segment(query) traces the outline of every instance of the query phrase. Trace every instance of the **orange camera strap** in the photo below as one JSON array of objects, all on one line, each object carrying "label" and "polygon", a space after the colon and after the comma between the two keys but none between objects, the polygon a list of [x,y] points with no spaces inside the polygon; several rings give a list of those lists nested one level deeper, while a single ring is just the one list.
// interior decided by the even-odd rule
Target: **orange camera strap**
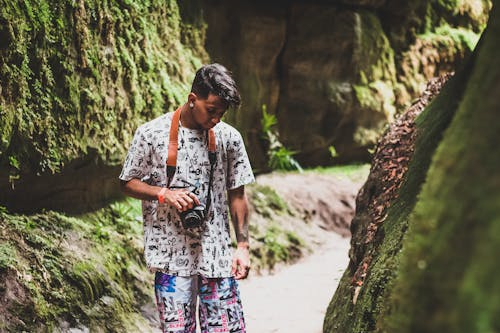
[{"label": "orange camera strap", "polygon": [[[176,171],[176,167],[178,148],[178,135],[181,112],[182,107],[179,107],[174,113],[171,124],[170,130],[168,150],[167,165],[167,179],[168,177],[167,187],[169,187],[172,179]],[[213,128],[208,130],[208,141],[209,159],[211,166],[211,173],[210,178],[212,178],[213,169],[216,159],[216,145],[215,134]]]}]

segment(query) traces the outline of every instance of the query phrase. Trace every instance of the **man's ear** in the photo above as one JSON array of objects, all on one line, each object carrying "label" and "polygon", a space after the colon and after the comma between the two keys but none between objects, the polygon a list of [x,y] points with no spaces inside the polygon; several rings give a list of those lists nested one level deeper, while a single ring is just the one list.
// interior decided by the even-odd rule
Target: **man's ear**
[{"label": "man's ear", "polygon": [[190,92],[188,96],[188,103],[194,103],[198,98],[196,94],[192,92]]}]

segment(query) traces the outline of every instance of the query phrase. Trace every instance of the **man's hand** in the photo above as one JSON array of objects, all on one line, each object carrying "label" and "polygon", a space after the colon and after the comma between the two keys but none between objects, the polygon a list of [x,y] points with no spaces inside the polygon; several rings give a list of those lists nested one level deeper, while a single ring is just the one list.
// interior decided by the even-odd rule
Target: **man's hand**
[{"label": "man's hand", "polygon": [[250,260],[249,247],[247,242],[243,243],[239,243],[237,248],[233,256],[232,269],[232,274],[236,280],[244,279],[248,276],[250,268]]},{"label": "man's hand", "polygon": [[165,203],[174,207],[180,212],[187,211],[185,210],[191,209],[195,206],[200,205],[200,201],[194,193],[184,190],[173,190],[165,189],[163,194]]},{"label": "man's hand", "polygon": [[149,185],[137,179],[133,179],[129,181],[121,181],[121,190],[127,195],[142,200],[158,200],[158,194],[162,193],[165,203],[174,207],[180,212],[193,208],[196,205],[200,205],[200,201],[195,194],[184,189],[174,190]]}]

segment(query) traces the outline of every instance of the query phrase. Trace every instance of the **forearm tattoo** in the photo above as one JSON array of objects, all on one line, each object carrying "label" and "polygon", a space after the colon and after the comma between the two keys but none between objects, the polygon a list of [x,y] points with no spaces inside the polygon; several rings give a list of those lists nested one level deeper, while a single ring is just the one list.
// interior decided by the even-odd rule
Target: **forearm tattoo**
[{"label": "forearm tattoo", "polygon": [[248,224],[246,223],[245,223],[239,228],[237,229],[240,229],[236,231],[236,236],[237,242],[248,242],[249,238],[248,228]]},{"label": "forearm tattoo", "polygon": [[248,204],[243,187],[241,189],[235,192],[230,193],[230,210],[232,223],[234,228],[235,232],[236,239],[238,243],[249,243],[249,215]]},{"label": "forearm tattoo", "polygon": [[234,214],[233,219],[233,223],[235,230],[236,239],[238,243],[243,242],[247,242],[249,241],[248,220],[248,214],[243,214],[245,215],[241,217],[236,214]]}]

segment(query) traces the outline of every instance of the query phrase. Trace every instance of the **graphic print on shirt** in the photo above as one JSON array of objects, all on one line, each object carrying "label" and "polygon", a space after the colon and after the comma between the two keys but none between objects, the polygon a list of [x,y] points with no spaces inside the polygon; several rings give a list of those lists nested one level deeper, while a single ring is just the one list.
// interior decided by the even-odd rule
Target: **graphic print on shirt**
[{"label": "graphic print on shirt", "polygon": [[[214,129],[217,149],[217,162],[214,171],[210,210],[203,226],[199,230],[187,231],[183,228],[177,210],[169,205],[159,205],[157,201],[143,201],[144,242],[146,263],[151,270],[160,270],[170,274],[184,276],[199,274],[209,277],[230,277],[232,256],[229,229],[229,214],[226,195],[228,190],[254,182],[254,177],[241,136],[237,130],[221,121]],[[136,132],[119,178],[125,181],[136,178],[154,186],[167,187],[166,169],[166,161],[168,153],[168,141],[172,113],[168,113],[139,127]],[[194,192],[201,202],[205,206],[208,188],[210,165],[208,156],[206,132],[184,128],[180,126],[177,170],[172,180],[171,186],[185,188]]]}]

